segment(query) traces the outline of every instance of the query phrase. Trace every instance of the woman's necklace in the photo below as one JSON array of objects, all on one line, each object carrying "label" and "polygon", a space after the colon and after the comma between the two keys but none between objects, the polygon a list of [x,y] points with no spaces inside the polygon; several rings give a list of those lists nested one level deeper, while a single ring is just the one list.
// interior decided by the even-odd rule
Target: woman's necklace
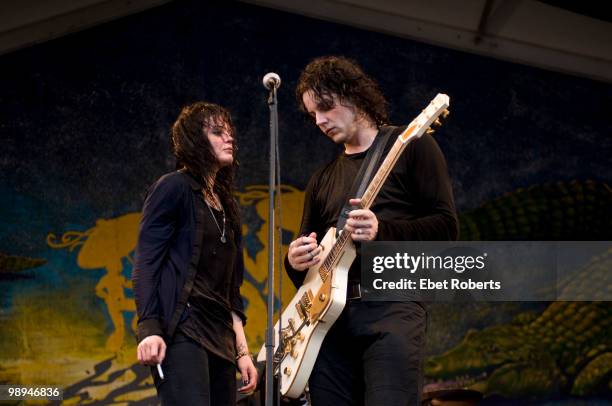
[{"label": "woman's necklace", "polygon": [[215,215],[214,214],[212,210],[212,209],[208,203],[206,203],[206,204],[215,223],[219,231],[220,235],[220,240],[223,244],[227,242],[226,235],[226,219],[224,210],[222,208],[222,216],[223,228],[220,227]]},{"label": "woman's necklace", "polygon": [[215,215],[214,214],[211,207],[206,198],[206,192],[204,192],[205,199],[204,199],[207,206],[215,224],[220,234],[220,240],[223,244],[227,242],[226,235],[226,219],[225,212],[222,206],[222,205],[219,204],[220,210],[222,213],[222,218],[223,228],[220,227]]}]

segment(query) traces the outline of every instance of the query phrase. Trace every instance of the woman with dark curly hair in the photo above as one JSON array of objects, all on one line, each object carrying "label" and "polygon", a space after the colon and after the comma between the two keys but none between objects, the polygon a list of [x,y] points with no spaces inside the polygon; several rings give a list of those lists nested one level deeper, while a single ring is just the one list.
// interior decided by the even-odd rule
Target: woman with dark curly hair
[{"label": "woman with dark curly hair", "polygon": [[138,240],[133,280],[138,317],[138,361],[150,366],[159,397],[163,405],[234,405],[236,397],[236,366],[240,372],[244,384],[239,390],[243,392],[254,390],[257,380],[257,373],[249,353],[243,327],[246,320],[240,292],[244,269],[242,257],[241,230],[238,206],[232,195],[234,174],[237,167],[235,132],[229,112],[218,104],[198,102],[183,108],[171,131],[171,143],[179,170],[162,176],[150,189],[144,204]]}]

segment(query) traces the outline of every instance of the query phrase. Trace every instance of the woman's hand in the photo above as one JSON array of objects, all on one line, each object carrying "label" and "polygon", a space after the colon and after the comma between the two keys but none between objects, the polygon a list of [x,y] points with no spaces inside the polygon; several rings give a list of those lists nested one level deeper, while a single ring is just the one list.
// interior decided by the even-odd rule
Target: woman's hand
[{"label": "woman's hand", "polygon": [[139,362],[144,365],[152,365],[161,364],[165,357],[166,349],[166,344],[161,336],[157,335],[153,335],[145,338],[138,344],[137,351],[137,357]]},{"label": "woman's hand", "polygon": [[237,360],[238,368],[241,374],[243,385],[245,385],[238,389],[242,393],[247,393],[255,390],[258,378],[258,374],[256,369],[251,358],[250,354],[246,354]]},{"label": "woman's hand", "polygon": [[243,386],[238,390],[242,393],[245,393],[253,391],[257,384],[258,374],[250,355],[241,318],[232,310],[233,328],[236,335],[236,349],[237,355],[236,362],[242,378]]}]

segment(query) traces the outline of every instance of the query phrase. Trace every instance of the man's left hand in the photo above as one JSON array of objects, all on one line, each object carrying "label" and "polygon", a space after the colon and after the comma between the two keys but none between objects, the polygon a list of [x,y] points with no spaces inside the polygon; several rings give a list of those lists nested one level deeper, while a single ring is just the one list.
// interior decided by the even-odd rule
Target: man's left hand
[{"label": "man's left hand", "polygon": [[[371,210],[361,209],[357,209],[349,212],[348,218],[344,228],[346,231],[351,233],[351,238],[355,241],[371,241],[375,239],[378,231],[378,221],[376,215]],[[359,206],[361,202],[361,199],[350,199],[349,204],[352,206]]]}]

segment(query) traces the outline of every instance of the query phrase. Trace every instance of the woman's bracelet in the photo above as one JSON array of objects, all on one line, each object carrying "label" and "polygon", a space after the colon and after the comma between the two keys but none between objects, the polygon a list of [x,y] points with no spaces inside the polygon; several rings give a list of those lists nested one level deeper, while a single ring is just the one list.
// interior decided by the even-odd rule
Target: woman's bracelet
[{"label": "woman's bracelet", "polygon": [[237,354],[235,358],[236,361],[244,356],[251,356],[251,353],[246,349],[244,349],[237,353]]}]

